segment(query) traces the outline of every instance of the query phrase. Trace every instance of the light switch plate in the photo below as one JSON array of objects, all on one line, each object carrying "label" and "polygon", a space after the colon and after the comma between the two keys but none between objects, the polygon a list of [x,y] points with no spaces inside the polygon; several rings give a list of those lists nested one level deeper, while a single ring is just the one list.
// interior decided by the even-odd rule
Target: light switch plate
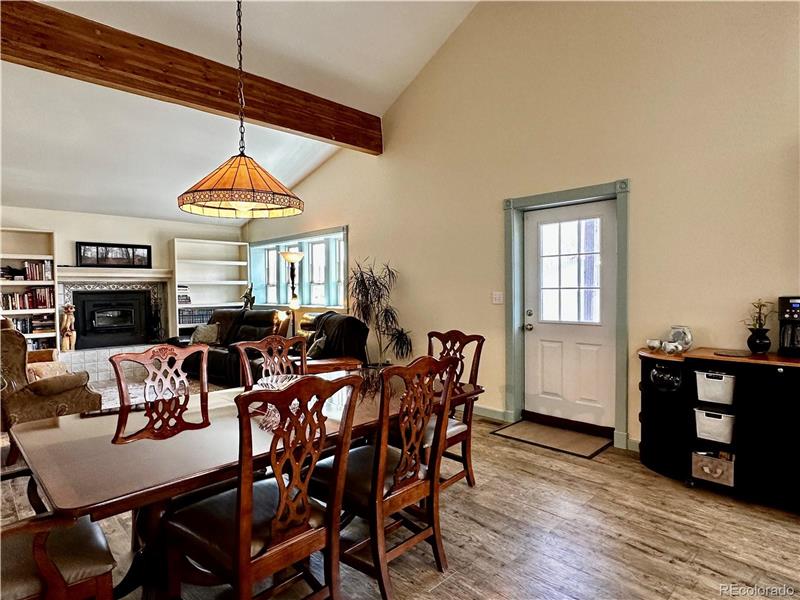
[{"label": "light switch plate", "polygon": [[493,291],[491,295],[492,303],[496,305],[500,305],[504,304],[504,292],[500,291]]}]

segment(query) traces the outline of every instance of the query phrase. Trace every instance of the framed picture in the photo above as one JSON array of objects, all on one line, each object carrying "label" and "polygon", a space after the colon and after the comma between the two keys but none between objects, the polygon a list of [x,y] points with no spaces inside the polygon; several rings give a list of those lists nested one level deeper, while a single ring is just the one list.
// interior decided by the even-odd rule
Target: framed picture
[{"label": "framed picture", "polygon": [[148,268],[152,268],[152,246],[145,245],[87,242],[76,242],[76,259],[78,267]]}]

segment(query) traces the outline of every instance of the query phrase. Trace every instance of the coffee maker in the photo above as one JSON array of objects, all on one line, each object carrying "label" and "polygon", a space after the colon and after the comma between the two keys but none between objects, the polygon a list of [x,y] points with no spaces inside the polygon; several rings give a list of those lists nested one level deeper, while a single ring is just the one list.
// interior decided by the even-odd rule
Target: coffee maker
[{"label": "coffee maker", "polygon": [[800,357],[800,294],[793,296],[788,296],[780,297],[778,302],[779,334],[779,349],[778,354],[786,356],[796,356]]}]

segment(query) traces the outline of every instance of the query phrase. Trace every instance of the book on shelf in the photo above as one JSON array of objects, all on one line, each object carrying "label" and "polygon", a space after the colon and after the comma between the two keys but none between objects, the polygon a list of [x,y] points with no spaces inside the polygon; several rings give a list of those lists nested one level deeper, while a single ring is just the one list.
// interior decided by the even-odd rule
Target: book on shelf
[{"label": "book on shelf", "polygon": [[13,267],[9,265],[4,265],[0,270],[0,275],[4,280],[25,281],[53,281],[53,265],[51,260],[31,261],[22,261],[22,268]]},{"label": "book on shelf", "polygon": [[56,329],[55,319],[55,315],[41,315],[43,316],[21,317],[12,317],[11,320],[15,328],[20,332],[25,334],[38,333],[55,333]]},{"label": "book on shelf", "polygon": [[213,312],[214,308],[184,308],[179,310],[179,325],[187,325],[204,324],[208,322]]},{"label": "book on shelf", "polygon": [[49,287],[31,287],[24,291],[20,292],[3,293],[0,297],[0,304],[3,310],[18,310],[55,308],[55,292],[53,288]]},{"label": "book on shelf", "polygon": [[177,300],[178,304],[191,304],[191,300],[190,289],[188,285],[181,285],[183,284],[177,286]]}]

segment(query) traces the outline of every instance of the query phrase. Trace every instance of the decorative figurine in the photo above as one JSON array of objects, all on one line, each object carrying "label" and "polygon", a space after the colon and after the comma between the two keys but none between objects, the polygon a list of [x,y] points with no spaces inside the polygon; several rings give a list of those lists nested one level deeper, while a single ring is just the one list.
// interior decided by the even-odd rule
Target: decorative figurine
[{"label": "decorative figurine", "polygon": [[244,294],[239,298],[243,300],[243,308],[247,310],[254,308],[255,302],[255,297],[253,293],[253,285],[251,282]]},{"label": "decorative figurine", "polygon": [[61,341],[61,351],[64,352],[75,350],[76,346],[77,336],[75,329],[75,306],[72,304],[65,304],[63,307],[63,312],[60,325]]}]

